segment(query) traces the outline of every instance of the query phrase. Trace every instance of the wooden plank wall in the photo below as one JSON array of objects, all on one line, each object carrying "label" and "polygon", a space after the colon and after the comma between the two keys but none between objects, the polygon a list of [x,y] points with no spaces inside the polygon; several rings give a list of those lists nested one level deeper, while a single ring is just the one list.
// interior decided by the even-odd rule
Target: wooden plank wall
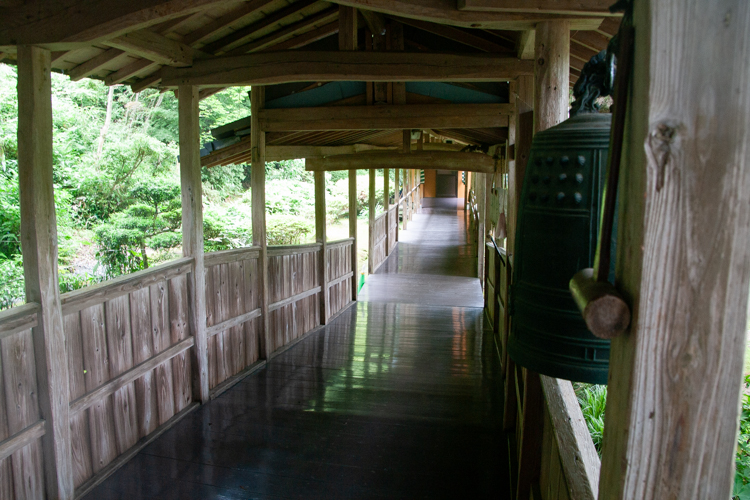
[{"label": "wooden plank wall", "polygon": [[392,206],[389,213],[388,222],[389,227],[388,230],[388,241],[389,245],[388,252],[389,255],[396,248],[397,244],[397,236],[399,209],[399,205],[397,204]]},{"label": "wooden plank wall", "polygon": [[209,389],[213,389],[258,361],[261,329],[260,318],[261,314],[259,296],[259,247],[251,247],[211,253],[205,255],[206,283],[206,319],[208,344]]},{"label": "wooden plank wall", "polygon": [[321,245],[316,243],[309,245],[269,247],[268,254],[269,306],[270,340],[269,352],[272,352],[290,343],[317,326],[321,324],[319,300],[320,286],[320,279],[318,271],[318,261],[321,251]]},{"label": "wooden plank wall", "polygon": [[385,260],[387,256],[386,251],[386,213],[383,213],[376,218],[372,228],[373,234],[373,245],[372,254],[369,258],[373,261],[373,269],[376,270]]},{"label": "wooden plank wall", "polygon": [[352,281],[350,278],[354,275],[352,264],[352,255],[351,248],[354,242],[353,237],[342,241],[328,243],[327,250],[328,255],[327,264],[327,277],[329,298],[328,302],[329,310],[328,317],[332,317],[349,304],[352,300]]},{"label": "wooden plank wall", "polygon": [[192,401],[190,358],[187,351],[193,344],[188,321],[188,273],[192,271],[192,258],[186,258],[104,283],[61,295],[69,369],[70,419],[75,486],[85,489],[88,481],[136,444],[189,406]]},{"label": "wooden plank wall", "polygon": [[542,452],[539,491],[542,500],[569,500],[570,498],[567,482],[563,470],[558,443],[555,437],[555,431],[552,423],[547,405],[544,405],[544,412],[542,438]]},{"label": "wooden plank wall", "polygon": [[44,498],[43,468],[41,438],[44,433],[44,423],[40,421],[40,413],[37,395],[36,367],[33,344],[33,328],[37,323],[38,308],[34,303],[0,312],[0,499]]}]

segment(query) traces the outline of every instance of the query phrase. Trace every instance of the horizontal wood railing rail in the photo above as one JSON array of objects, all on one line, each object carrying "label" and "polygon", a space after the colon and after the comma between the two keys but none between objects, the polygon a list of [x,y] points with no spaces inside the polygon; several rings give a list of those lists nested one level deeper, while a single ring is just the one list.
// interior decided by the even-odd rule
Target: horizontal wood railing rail
[{"label": "horizontal wood railing rail", "polygon": [[319,251],[322,247],[322,243],[308,243],[310,244],[292,245],[282,245],[268,246],[268,256],[273,257],[287,255],[291,255]]},{"label": "horizontal wood railing rail", "polygon": [[71,416],[74,416],[84,410],[134,381],[153,369],[157,366],[169,360],[182,353],[194,345],[194,337],[189,337],[151,358],[135,366],[129,370],[110,380],[106,383],[76,399],[70,403],[70,408]]},{"label": "horizontal wood railing rail", "polygon": [[[549,420],[545,419],[545,426],[551,424],[551,428],[545,430],[547,438],[543,437],[542,450],[543,461],[540,482],[542,497],[546,500],[556,500],[560,498],[573,498],[583,500],[597,500],[599,484],[600,461],[591,438],[571,382],[542,375],[541,382],[545,400],[545,413],[549,416]],[[564,483],[554,484],[554,478],[560,468],[562,472],[567,490],[566,494],[560,494],[559,490]]]},{"label": "horizontal wood railing rail", "polygon": [[21,331],[30,329],[37,326],[37,315],[40,309],[39,303],[28,303],[23,305],[0,311],[0,339],[7,337]]},{"label": "horizontal wood railing rail", "polygon": [[260,247],[256,246],[248,247],[206,253],[204,257],[204,265],[207,267],[220,264],[229,263],[255,258],[259,258],[260,254]]},{"label": "horizontal wood railing rail", "polygon": [[336,278],[335,278],[329,282],[327,286],[330,288],[354,276],[354,272],[349,272],[345,274]]},{"label": "horizontal wood railing rail", "polygon": [[0,461],[1,461],[9,457],[14,453],[19,450],[36,441],[45,435],[46,430],[45,429],[46,422],[44,420],[40,420],[35,423],[27,427],[23,430],[1,441],[0,442]]},{"label": "horizontal wood railing rail", "polygon": [[218,324],[207,327],[206,332],[207,337],[213,336],[221,332],[229,329],[261,316],[262,312],[260,308],[256,308],[256,309],[238,316],[231,318]]},{"label": "horizontal wood railing rail", "polygon": [[281,300],[273,303],[269,305],[269,311],[274,311],[283,307],[299,301],[316,294],[321,292],[321,286],[317,286],[290,297]]},{"label": "horizontal wood railing rail", "polygon": [[340,247],[347,247],[352,245],[354,241],[354,238],[347,238],[343,239],[332,241],[326,243],[328,249]]},{"label": "horizontal wood railing rail", "polygon": [[61,294],[62,314],[67,315],[87,308],[128,294],[165,280],[186,274],[192,271],[194,261],[193,257],[186,257],[155,266],[151,268],[115,278],[107,281],[70,292]]}]

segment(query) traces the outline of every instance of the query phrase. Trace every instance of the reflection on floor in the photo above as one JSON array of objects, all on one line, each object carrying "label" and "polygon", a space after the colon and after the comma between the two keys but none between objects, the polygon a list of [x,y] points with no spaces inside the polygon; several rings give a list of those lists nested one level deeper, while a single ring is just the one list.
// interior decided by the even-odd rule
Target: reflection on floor
[{"label": "reflection on floor", "polygon": [[[468,280],[460,292],[454,292],[454,305],[419,305],[403,300],[402,283],[369,281],[367,293],[378,301],[359,301],[326,327],[270,361],[268,366],[193,413],[164,434],[88,495],[87,499],[174,499],[317,498],[324,499],[457,498],[507,498],[507,445],[500,428],[502,411],[500,380],[491,333],[483,331],[481,302],[474,307],[465,307],[471,300],[457,296],[470,294],[471,268],[470,246],[463,241],[462,212],[449,214],[437,213],[419,215],[404,234],[401,255],[392,257],[380,276],[428,276],[423,286],[432,287],[440,280]],[[446,253],[458,257],[450,267],[444,265]],[[444,238],[434,233],[440,227]]]}]

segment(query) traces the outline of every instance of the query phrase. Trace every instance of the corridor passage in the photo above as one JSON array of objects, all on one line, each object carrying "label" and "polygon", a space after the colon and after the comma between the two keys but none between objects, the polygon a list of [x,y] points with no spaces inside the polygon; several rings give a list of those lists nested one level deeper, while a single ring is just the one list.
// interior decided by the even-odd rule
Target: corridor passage
[{"label": "corridor passage", "polygon": [[325,499],[508,498],[507,442],[502,432],[502,386],[492,334],[482,330],[482,293],[476,275],[476,247],[467,243],[464,211],[449,207],[423,209],[400,235],[399,246],[378,272],[369,277],[358,301],[327,326],[314,332],[216,399],[185,417],[89,494],[86,499]]}]

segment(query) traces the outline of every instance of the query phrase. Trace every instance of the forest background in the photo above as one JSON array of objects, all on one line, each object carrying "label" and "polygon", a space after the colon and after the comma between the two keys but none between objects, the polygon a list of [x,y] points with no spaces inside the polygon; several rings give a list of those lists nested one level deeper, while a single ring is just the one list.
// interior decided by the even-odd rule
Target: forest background
[{"label": "forest background", "polygon": [[[67,76],[52,73],[53,124],[53,167],[59,250],[59,273],[61,293],[138,270],[181,256],[181,211],[177,100],[173,93],[149,89],[135,95],[127,86],[106,87],[102,82],[88,79],[73,83]],[[18,106],[16,68],[0,63],[0,310],[24,303],[24,292],[18,187],[17,142]],[[209,252],[252,245],[250,165],[232,165],[202,169],[205,250]],[[304,170],[304,159],[266,163],[266,198],[268,245],[295,244],[314,241],[314,190],[312,174]],[[209,130],[250,115],[249,87],[234,87],[211,96],[200,103],[201,143],[212,140]],[[335,172],[326,174],[328,240],[348,238],[348,172]],[[358,237],[367,242],[368,196],[367,171],[358,172]],[[379,214],[382,210],[383,178],[380,170],[376,182]],[[366,245],[360,245],[359,270],[367,257]]]}]

